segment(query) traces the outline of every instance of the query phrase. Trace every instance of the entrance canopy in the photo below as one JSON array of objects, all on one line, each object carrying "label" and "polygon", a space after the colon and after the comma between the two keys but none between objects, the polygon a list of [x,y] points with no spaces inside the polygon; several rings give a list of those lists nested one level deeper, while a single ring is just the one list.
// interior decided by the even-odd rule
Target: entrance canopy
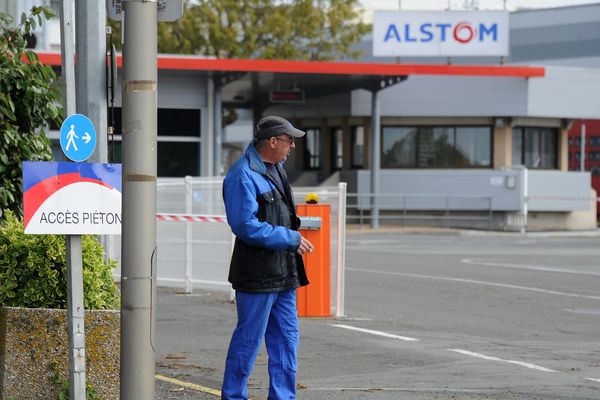
[{"label": "entrance canopy", "polygon": [[469,76],[518,77],[527,78],[542,77],[546,74],[544,67],[510,66],[436,65],[418,64],[392,64],[271,60],[210,59],[195,57],[184,57],[160,55],[158,62],[159,69],[170,70],[207,71],[220,82],[222,89],[222,104],[226,106],[246,107],[264,109],[271,103],[269,98],[271,91],[289,91],[298,88],[302,90],[307,99],[351,91],[357,89],[377,90],[399,82],[412,75],[446,75]]},{"label": "entrance canopy", "polygon": [[[377,90],[399,82],[413,75],[470,76],[511,77],[533,78],[545,76],[545,67],[491,65],[442,65],[420,64],[386,64],[376,63],[264,60],[220,59],[205,58],[197,56],[184,56],[160,54],[158,58],[158,69],[163,70],[197,72],[213,78],[222,89],[222,104],[241,107],[252,107],[268,99],[272,90],[286,91],[296,88],[303,89],[306,99],[360,89]],[[47,65],[60,66],[60,53],[39,53],[40,61]],[[122,59],[119,54],[117,61],[117,66],[122,67]]]},{"label": "entrance canopy", "polygon": [[[218,175],[222,166],[221,157],[221,106],[251,108],[256,122],[264,110],[282,98],[290,103],[323,96],[350,92],[356,89],[366,89],[372,93],[371,119],[371,189],[372,199],[376,199],[379,192],[379,176],[380,118],[379,93],[381,89],[394,85],[414,75],[532,78],[544,77],[546,72],[544,67],[519,66],[402,64],[265,60],[215,59],[192,56],[163,55],[158,55],[158,69],[162,71],[192,72],[209,79],[213,87],[206,92],[211,99],[212,108],[209,112],[213,120],[202,141],[203,175]],[[40,62],[58,67],[62,61],[59,53],[39,53]],[[371,227],[378,227],[379,206],[374,202],[371,208]],[[123,60],[118,56],[117,64],[120,68]],[[283,96],[274,102],[273,95]]]}]

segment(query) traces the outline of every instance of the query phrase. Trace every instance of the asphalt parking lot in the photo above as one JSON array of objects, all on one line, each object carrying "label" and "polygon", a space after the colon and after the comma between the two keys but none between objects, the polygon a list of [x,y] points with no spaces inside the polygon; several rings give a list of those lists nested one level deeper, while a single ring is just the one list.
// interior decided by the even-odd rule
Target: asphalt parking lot
[{"label": "asphalt parking lot", "polygon": [[[348,235],[346,287],[346,316],[341,318],[302,318],[298,381],[298,399],[600,399],[600,292],[599,234],[593,233],[589,236],[545,234],[532,235],[455,232],[418,234],[402,232],[357,232]],[[179,294],[173,289],[160,289],[157,313],[157,399],[217,399],[229,338],[235,323],[235,309],[224,292],[199,290],[190,295]],[[250,384],[250,396],[255,399],[266,398],[268,383],[265,352],[261,351]]]}]

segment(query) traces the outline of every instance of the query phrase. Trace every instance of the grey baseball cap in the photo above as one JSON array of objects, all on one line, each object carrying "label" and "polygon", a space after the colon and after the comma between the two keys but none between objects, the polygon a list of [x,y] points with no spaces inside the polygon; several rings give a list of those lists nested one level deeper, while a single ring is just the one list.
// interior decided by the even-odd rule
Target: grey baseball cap
[{"label": "grey baseball cap", "polygon": [[266,116],[259,121],[256,128],[255,137],[257,139],[264,139],[285,134],[297,138],[305,136],[305,132],[295,128],[290,122],[283,118],[276,116]]}]

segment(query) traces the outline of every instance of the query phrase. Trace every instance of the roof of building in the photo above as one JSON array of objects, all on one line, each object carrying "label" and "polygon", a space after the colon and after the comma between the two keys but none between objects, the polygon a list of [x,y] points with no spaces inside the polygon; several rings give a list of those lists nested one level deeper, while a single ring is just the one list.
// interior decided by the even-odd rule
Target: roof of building
[{"label": "roof of building", "polygon": [[[240,59],[218,59],[195,56],[187,56],[158,54],[158,70],[202,71],[221,72],[259,72],[309,74],[349,75],[391,76],[430,75],[483,76],[512,77],[521,77],[525,78],[542,77],[546,74],[544,67],[503,65],[445,65],[423,64],[391,64],[373,63],[274,60]],[[54,52],[38,52],[40,61],[46,64],[57,66],[61,64],[61,54]],[[117,66],[122,66],[122,56],[118,55]]]}]

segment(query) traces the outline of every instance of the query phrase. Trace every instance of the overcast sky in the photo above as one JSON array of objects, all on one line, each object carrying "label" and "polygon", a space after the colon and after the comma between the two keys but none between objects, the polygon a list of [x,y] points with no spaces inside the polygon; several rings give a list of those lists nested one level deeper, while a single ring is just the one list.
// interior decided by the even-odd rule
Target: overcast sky
[{"label": "overcast sky", "polygon": [[370,21],[373,10],[398,10],[400,6],[405,10],[443,10],[448,9],[449,4],[451,9],[460,10],[465,10],[465,5],[476,4],[480,10],[502,10],[506,4],[507,10],[515,10],[519,8],[549,8],[573,5],[590,4],[600,4],[600,0],[360,0],[365,10],[365,18]]}]

